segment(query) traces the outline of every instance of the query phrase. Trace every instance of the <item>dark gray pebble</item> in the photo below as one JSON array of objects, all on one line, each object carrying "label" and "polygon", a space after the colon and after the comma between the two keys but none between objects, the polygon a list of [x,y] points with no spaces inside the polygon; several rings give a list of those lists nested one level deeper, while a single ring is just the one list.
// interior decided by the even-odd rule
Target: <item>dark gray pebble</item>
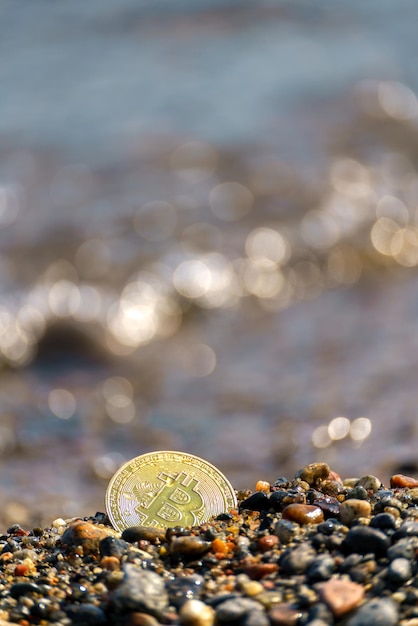
[{"label": "dark gray pebble", "polygon": [[38,585],[34,583],[28,582],[20,582],[12,585],[10,589],[10,594],[12,597],[17,599],[23,595],[26,595],[32,593],[40,593],[40,589]]},{"label": "dark gray pebble", "polygon": [[66,608],[66,614],[72,621],[72,622],[78,626],[94,626],[108,623],[107,622],[106,615],[102,609],[92,604],[76,604],[70,605]]},{"label": "dark gray pebble", "polygon": [[358,525],[350,529],[343,544],[343,547],[346,552],[356,552],[360,554],[365,554],[372,553],[379,557],[384,555],[390,545],[390,541],[389,537],[379,530],[366,526],[362,526]]},{"label": "dark gray pebble", "polygon": [[242,626],[270,626],[270,621],[265,612],[259,609],[256,609],[251,611],[241,620]]},{"label": "dark gray pebble", "polygon": [[371,527],[383,530],[388,529],[396,529],[396,518],[392,514],[384,512],[385,513],[380,513],[371,519],[370,526]]},{"label": "dark gray pebble", "polygon": [[140,569],[131,563],[124,566],[124,578],[121,585],[114,593],[114,603],[116,608],[122,611],[136,611],[149,613],[158,617],[168,605],[168,598],[163,579],[159,575],[154,572]]},{"label": "dark gray pebble", "polygon": [[346,626],[396,626],[398,623],[398,611],[394,602],[388,599],[376,599],[368,602],[361,606],[351,618],[347,622]]},{"label": "dark gray pebble", "polygon": [[387,552],[387,558],[391,561],[397,558],[403,558],[414,559],[416,552],[418,549],[418,537],[411,536],[402,538],[389,548]]},{"label": "dark gray pebble", "polygon": [[108,536],[100,541],[99,548],[100,553],[101,557],[107,556],[111,556],[120,557],[124,555],[129,547],[129,544],[125,541],[112,536]]},{"label": "dark gray pebble", "polygon": [[300,528],[298,524],[289,520],[282,519],[278,521],[275,525],[274,529],[274,533],[279,539],[281,543],[286,544],[290,543],[293,539],[299,532]]},{"label": "dark gray pebble", "polygon": [[410,521],[405,521],[395,532],[393,535],[393,541],[397,541],[397,540],[405,537],[418,536],[418,522]]},{"label": "dark gray pebble", "polygon": [[278,561],[280,571],[287,575],[299,574],[304,573],[307,568],[314,562],[316,555],[315,550],[308,544],[303,544],[293,549],[289,548],[281,555]]},{"label": "dark gray pebble", "polygon": [[[243,618],[251,614],[256,614],[252,617],[261,617],[263,614],[261,605],[256,601],[246,598],[237,598],[228,600],[217,606],[216,611],[216,618],[219,623],[229,625],[243,622]],[[257,622],[253,622],[254,626],[259,624]],[[263,626],[262,622],[259,626]]]},{"label": "dark gray pebble", "polygon": [[400,500],[394,497],[388,496],[382,498],[376,502],[374,509],[374,513],[384,512],[384,509],[388,507],[396,508],[400,511],[402,511],[404,507]]},{"label": "dark gray pebble", "polygon": [[363,486],[359,485],[348,491],[347,495],[347,499],[354,499],[367,500],[368,496],[367,491]]},{"label": "dark gray pebble", "polygon": [[412,570],[410,561],[406,558],[395,558],[390,564],[388,570],[387,576],[389,580],[393,583],[397,585],[401,585],[410,579],[412,575]]},{"label": "dark gray pebble", "polygon": [[335,563],[334,558],[326,554],[322,554],[317,556],[314,561],[310,564],[306,571],[306,575],[309,581],[313,582],[318,581],[323,581],[327,580],[331,577],[335,570]]},{"label": "dark gray pebble", "polygon": [[240,506],[240,510],[263,511],[269,510],[270,506],[270,502],[268,496],[263,492],[255,492],[247,498],[241,502]]}]

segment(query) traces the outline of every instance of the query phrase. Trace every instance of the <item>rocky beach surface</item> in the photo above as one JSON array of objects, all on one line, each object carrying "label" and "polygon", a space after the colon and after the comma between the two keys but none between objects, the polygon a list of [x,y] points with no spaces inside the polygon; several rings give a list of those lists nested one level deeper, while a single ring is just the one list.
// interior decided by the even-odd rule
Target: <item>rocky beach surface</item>
[{"label": "rocky beach surface", "polygon": [[160,529],[140,526],[129,528],[122,533],[115,531],[103,512],[91,517],[54,520],[49,528],[27,530],[16,523],[0,536],[0,626],[19,625],[93,626],[97,625],[144,626],[172,625],[193,626],[322,626],[328,625],[365,626],[373,623],[382,626],[418,626],[418,480],[404,475],[393,475],[387,487],[374,475],[342,480],[325,462],[304,466],[291,481],[282,476],[272,484],[261,479],[254,489],[237,492],[239,506],[198,527]]}]

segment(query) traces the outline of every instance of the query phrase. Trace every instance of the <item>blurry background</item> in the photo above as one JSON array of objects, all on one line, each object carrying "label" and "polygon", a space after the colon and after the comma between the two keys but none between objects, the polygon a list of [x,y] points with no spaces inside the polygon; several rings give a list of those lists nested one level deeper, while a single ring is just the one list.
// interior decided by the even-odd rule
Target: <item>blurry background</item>
[{"label": "blurry background", "polygon": [[237,488],[290,475],[310,461],[325,460],[344,476],[374,472],[386,481],[394,471],[417,472],[418,284],[418,138],[417,2],[352,1],[252,0],[76,0],[57,2],[0,0],[0,523],[43,524],[59,516],[87,515],[103,509],[107,480],[125,460],[154,449],[179,449],[202,456],[219,467]]}]

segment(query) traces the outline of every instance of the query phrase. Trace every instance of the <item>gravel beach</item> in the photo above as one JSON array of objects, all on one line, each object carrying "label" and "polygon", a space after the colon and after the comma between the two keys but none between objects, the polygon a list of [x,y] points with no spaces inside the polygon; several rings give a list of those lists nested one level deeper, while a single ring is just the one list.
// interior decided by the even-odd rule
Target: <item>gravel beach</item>
[{"label": "gravel beach", "polygon": [[40,624],[92,626],[110,624],[125,626],[155,626],[159,624],[193,626],[323,626],[327,625],[364,626],[371,624],[413,626],[418,625],[418,571],[416,560],[418,545],[418,479],[398,474],[392,476],[388,487],[372,475],[342,480],[325,462],[304,466],[291,481],[282,476],[272,483],[260,479],[254,489],[237,492],[239,507],[199,527],[160,529],[139,526],[126,529],[122,534],[114,530],[103,512],[91,517],[54,520],[49,528],[28,530],[16,524],[0,536],[0,626]]}]

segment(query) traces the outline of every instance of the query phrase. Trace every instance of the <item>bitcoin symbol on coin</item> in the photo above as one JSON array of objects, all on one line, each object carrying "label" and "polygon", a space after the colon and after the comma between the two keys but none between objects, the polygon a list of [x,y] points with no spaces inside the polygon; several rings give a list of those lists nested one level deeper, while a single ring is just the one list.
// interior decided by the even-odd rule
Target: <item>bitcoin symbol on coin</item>
[{"label": "bitcoin symbol on coin", "polygon": [[236,507],[236,499],[234,491],[228,481],[214,466],[194,455],[178,452],[167,451],[146,454],[131,460],[120,468],[110,481],[106,494],[106,509],[113,526],[120,530],[137,524],[155,527],[184,526],[191,526],[200,524],[214,516]]}]

